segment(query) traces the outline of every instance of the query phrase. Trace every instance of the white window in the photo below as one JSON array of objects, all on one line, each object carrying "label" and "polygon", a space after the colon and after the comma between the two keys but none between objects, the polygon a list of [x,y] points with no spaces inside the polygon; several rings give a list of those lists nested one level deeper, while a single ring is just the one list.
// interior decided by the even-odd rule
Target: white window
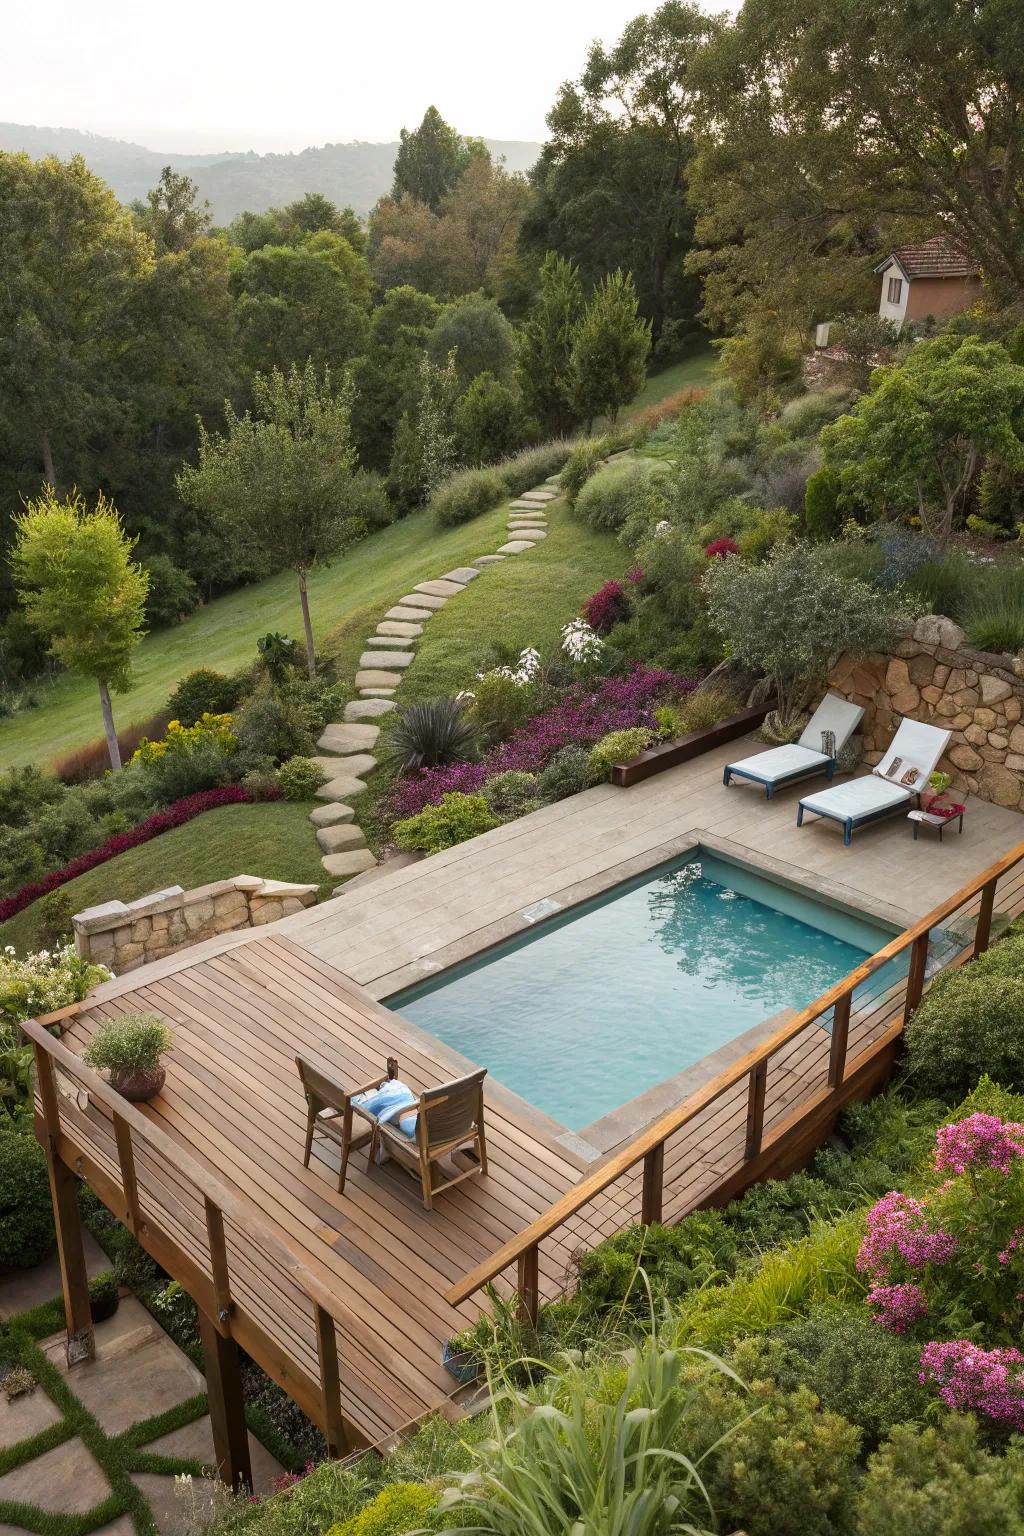
[{"label": "white window", "polygon": [[887,302],[894,305],[898,305],[901,301],[902,289],[902,279],[897,277],[889,277],[887,288]]}]

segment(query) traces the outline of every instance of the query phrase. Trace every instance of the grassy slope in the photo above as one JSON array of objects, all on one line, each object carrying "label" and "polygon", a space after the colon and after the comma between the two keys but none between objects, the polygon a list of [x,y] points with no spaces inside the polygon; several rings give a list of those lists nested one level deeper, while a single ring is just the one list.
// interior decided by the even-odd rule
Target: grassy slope
[{"label": "grassy slope", "polygon": [[[281,802],[221,807],[125,853],[68,883],[63,889],[70,895],[74,912],[106,900],[129,901],[174,883],[188,888],[243,873],[318,885],[325,879],[318,851],[308,819],[309,805]],[[11,943],[20,951],[35,948],[39,917],[36,903],[0,926],[0,947]]]},{"label": "grassy slope", "polygon": [[683,360],[649,376],[644,387],[629,407],[623,411],[623,415],[628,417],[639,411],[656,404],[688,385],[704,385],[711,382],[717,366],[717,354],[709,348],[687,359]]}]

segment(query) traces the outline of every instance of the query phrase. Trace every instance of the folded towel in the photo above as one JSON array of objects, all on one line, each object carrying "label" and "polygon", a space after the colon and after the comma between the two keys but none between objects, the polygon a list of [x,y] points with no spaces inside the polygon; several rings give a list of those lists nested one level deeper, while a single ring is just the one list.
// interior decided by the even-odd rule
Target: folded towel
[{"label": "folded towel", "polygon": [[352,1102],[376,1117],[382,1118],[386,1110],[416,1102],[416,1096],[410,1088],[400,1080],[396,1078],[387,1080],[377,1089],[355,1095]]},{"label": "folded towel", "polygon": [[380,1114],[378,1118],[381,1124],[388,1124],[396,1127],[404,1135],[410,1139],[415,1137],[418,1114],[407,1114],[408,1106],[416,1102],[415,1097],[411,1097],[390,1107]]}]

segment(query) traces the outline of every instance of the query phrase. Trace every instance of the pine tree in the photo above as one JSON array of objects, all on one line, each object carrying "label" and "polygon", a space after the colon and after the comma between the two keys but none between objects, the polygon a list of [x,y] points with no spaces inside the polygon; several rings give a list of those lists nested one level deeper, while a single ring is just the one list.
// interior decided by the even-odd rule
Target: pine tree
[{"label": "pine tree", "polygon": [[540,291],[523,327],[520,338],[518,366],[523,395],[530,411],[537,416],[552,435],[564,436],[573,424],[571,356],[575,329],[583,311],[583,297],[578,268],[569,260],[549,250],[540,269]]},{"label": "pine tree", "polygon": [[588,433],[596,416],[606,412],[614,423],[621,406],[635,397],[645,382],[647,357],[650,349],[650,322],[640,319],[633,277],[620,269],[607,275],[595,290],[582,317],[574,329],[571,354],[572,399],[577,412],[586,421]]}]

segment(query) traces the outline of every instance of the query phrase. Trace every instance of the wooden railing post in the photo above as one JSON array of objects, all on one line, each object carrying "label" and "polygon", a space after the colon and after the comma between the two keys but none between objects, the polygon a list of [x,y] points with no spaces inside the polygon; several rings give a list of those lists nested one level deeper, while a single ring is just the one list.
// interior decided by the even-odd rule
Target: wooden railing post
[{"label": "wooden railing post", "polygon": [[518,1301],[520,1319],[531,1326],[536,1327],[539,1315],[539,1244],[534,1243],[523,1250],[518,1259]]},{"label": "wooden railing post", "polygon": [[920,1003],[923,992],[927,965],[930,936],[930,930],[925,930],[912,942],[905,998],[904,1022],[910,1019]]},{"label": "wooden railing post", "polygon": [[834,1004],[828,1074],[828,1084],[831,1089],[838,1089],[843,1081],[847,1053],[852,997],[852,991],[848,991]]},{"label": "wooden railing post", "polygon": [[217,1305],[217,1330],[226,1335],[231,1335],[231,1315],[233,1310],[223,1217],[222,1210],[206,1195],[205,1208],[212,1277]]},{"label": "wooden railing post", "polygon": [[663,1192],[665,1143],[661,1141],[646,1153],[643,1160],[643,1172],[641,1218],[641,1224],[661,1223],[663,1212]]},{"label": "wooden railing post", "polygon": [[992,879],[982,889],[972,957],[977,958],[986,950],[989,945],[996,887],[996,880]]},{"label": "wooden railing post", "polygon": [[220,1478],[236,1492],[254,1491],[237,1345],[234,1340],[223,1336],[206,1313],[200,1310],[198,1316],[204,1359],[209,1410],[217,1466]]},{"label": "wooden railing post", "polygon": [[340,1386],[340,1375],[334,1317],[322,1307],[317,1304],[314,1309],[318,1355],[324,1408],[324,1432],[329,1456],[335,1459],[345,1454],[348,1448],[348,1439],[341,1409]]},{"label": "wooden railing post", "polygon": [[60,1118],[53,1064],[47,1051],[36,1042],[34,1046],[35,1068],[45,1130],[45,1150],[57,1241],[67,1334],[66,1352],[69,1365],[95,1357],[95,1347],[81,1217],[79,1209],[77,1179],[72,1171],[59,1156]]},{"label": "wooden railing post", "polygon": [[124,1218],[134,1236],[138,1237],[143,1224],[139,1200],[136,1174],[130,1127],[121,1115],[114,1113],[112,1117],[125,1197],[125,1211]]},{"label": "wooden railing post", "polygon": [[761,1058],[750,1071],[748,1081],[748,1095],[744,1159],[748,1161],[759,1155],[762,1145],[768,1065],[768,1058]]}]

